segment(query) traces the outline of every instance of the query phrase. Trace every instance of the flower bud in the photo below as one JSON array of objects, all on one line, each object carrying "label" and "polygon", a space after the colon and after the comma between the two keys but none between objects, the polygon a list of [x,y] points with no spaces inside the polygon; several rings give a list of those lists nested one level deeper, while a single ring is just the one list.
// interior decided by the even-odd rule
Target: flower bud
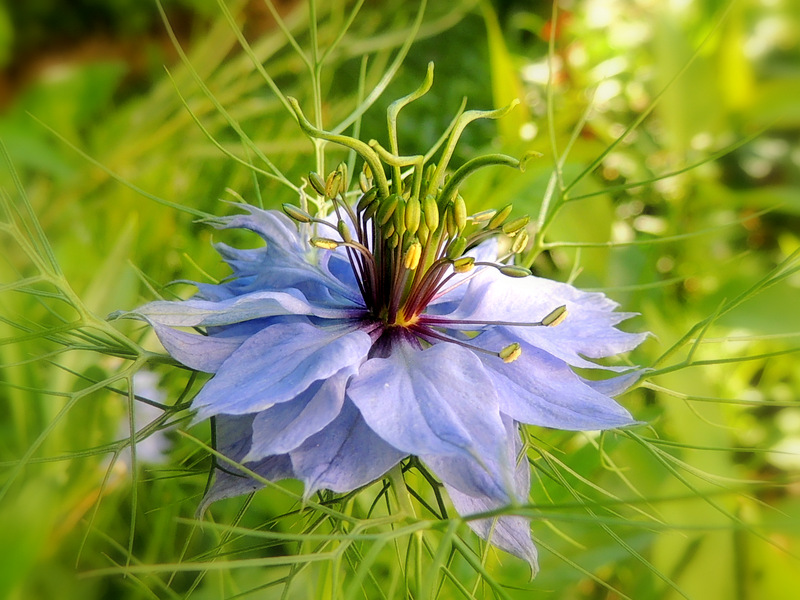
[{"label": "flower bud", "polygon": [[445,229],[449,237],[452,239],[457,237],[459,233],[452,208],[452,204],[450,204],[445,211]]},{"label": "flower bud", "polygon": [[429,239],[430,232],[426,223],[425,220],[421,220],[419,226],[418,230],[416,231],[416,235],[420,242],[423,244],[427,243],[428,237]]},{"label": "flower bud", "polygon": [[436,163],[429,163],[425,170],[423,180],[426,187],[430,185],[435,174],[436,170]]},{"label": "flower bud", "polygon": [[362,216],[365,222],[374,217],[382,202],[376,199],[366,208]]},{"label": "flower bud", "polygon": [[341,173],[341,181],[340,190],[342,194],[346,193],[348,186],[348,171],[347,164],[341,161],[337,167],[337,172]]}]

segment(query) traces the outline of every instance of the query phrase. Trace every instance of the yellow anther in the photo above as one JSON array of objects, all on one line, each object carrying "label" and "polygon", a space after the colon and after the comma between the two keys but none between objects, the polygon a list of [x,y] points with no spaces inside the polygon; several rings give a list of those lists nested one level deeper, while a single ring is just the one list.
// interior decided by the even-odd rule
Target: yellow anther
[{"label": "yellow anther", "polygon": [[521,278],[526,277],[531,275],[531,271],[524,267],[516,265],[502,265],[497,268],[503,274],[510,277]]},{"label": "yellow anther", "polygon": [[419,242],[415,242],[410,245],[405,254],[404,265],[406,269],[413,270],[417,268],[421,256],[422,248],[421,244]]},{"label": "yellow anther", "polygon": [[511,204],[508,204],[493,216],[489,221],[487,228],[490,229],[494,229],[501,226],[506,219],[511,213],[513,208]]},{"label": "yellow anther", "polygon": [[462,257],[453,261],[453,268],[456,273],[466,273],[470,271],[474,268],[475,259],[472,257]]},{"label": "yellow anther", "polygon": [[470,217],[473,222],[477,223],[486,221],[492,219],[497,213],[497,211],[493,209],[489,209],[474,214]]},{"label": "yellow anther", "polygon": [[553,327],[558,325],[564,321],[567,316],[567,309],[565,305],[563,305],[555,309],[542,319],[541,324],[544,326]]},{"label": "yellow anther", "polygon": [[516,360],[521,354],[521,348],[520,344],[515,342],[511,344],[503,349],[498,353],[499,357],[506,363],[510,363]]},{"label": "yellow anther", "polygon": [[315,247],[328,250],[332,250],[337,248],[341,244],[335,240],[327,238],[314,237],[310,239],[310,244]]},{"label": "yellow anther", "polygon": [[528,243],[529,239],[529,234],[523,230],[518,233],[514,239],[514,242],[512,243],[511,252],[515,254],[519,253],[525,249]]}]

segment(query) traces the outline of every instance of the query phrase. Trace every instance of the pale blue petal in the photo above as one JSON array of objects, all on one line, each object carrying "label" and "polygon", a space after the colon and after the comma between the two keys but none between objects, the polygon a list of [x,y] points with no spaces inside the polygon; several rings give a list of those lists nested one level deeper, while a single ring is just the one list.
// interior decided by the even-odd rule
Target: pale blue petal
[{"label": "pale blue petal", "polygon": [[268,317],[291,315],[305,315],[336,319],[356,317],[364,313],[362,308],[350,307],[322,306],[310,303],[299,291],[290,289],[284,292],[268,291],[256,292],[219,301],[192,299],[178,302],[166,301],[157,301],[149,303],[133,311],[115,313],[110,318],[138,318],[172,327],[223,326]]},{"label": "pale blue petal", "polygon": [[190,333],[164,326],[148,319],[163,346],[172,357],[184,365],[195,370],[210,373],[215,373],[223,363],[249,336],[210,336]]},{"label": "pale blue petal", "polygon": [[348,367],[358,364],[365,359],[371,346],[370,336],[362,330],[346,324],[326,327],[320,327],[307,322],[273,324],[253,335],[222,364],[216,375],[204,386],[192,404],[198,411],[195,422],[216,414],[242,414],[262,411],[275,404],[293,399],[315,382],[329,377]]},{"label": "pale blue petal", "polygon": [[322,301],[326,298],[332,298],[331,293],[354,302],[359,302],[358,289],[345,284],[332,276],[319,266],[320,251],[308,245],[307,240],[312,234],[310,230],[299,233],[296,224],[280,211],[265,211],[246,204],[238,204],[246,213],[209,220],[211,224],[219,228],[243,228],[257,233],[266,243],[265,247],[248,250],[235,249],[223,244],[215,245],[218,251],[234,271],[235,280],[222,284],[237,295],[258,290],[283,290],[295,288],[304,292],[309,299]]},{"label": "pale blue petal", "polygon": [[290,401],[277,404],[257,414],[253,426],[253,442],[246,460],[257,460],[269,455],[286,453],[297,448],[308,438],[331,423],[341,411],[345,395],[345,388],[348,379],[356,370],[348,368],[341,371],[326,380],[316,382],[305,391]]},{"label": "pale blue petal", "polygon": [[584,383],[598,392],[605,395],[614,396],[618,395],[626,391],[634,385],[642,376],[645,371],[644,369],[634,369],[633,371],[603,380],[592,380],[581,378]]},{"label": "pale blue petal", "polygon": [[[342,283],[349,289],[358,290],[358,283],[352,265],[346,255],[336,251],[329,251],[324,256],[322,267],[335,278]],[[357,296],[359,303],[363,303],[359,292]]]},{"label": "pale blue petal", "polygon": [[[607,368],[585,359],[611,356],[631,350],[646,338],[648,334],[631,334],[617,329],[614,325],[636,314],[613,312],[618,305],[603,294],[583,292],[570,285],[537,277],[513,278],[502,275],[496,269],[488,268],[479,273],[471,282],[458,309],[447,315],[446,319],[491,322],[533,323],[542,319],[559,306],[566,305],[568,314],[562,323],[554,327],[528,326],[504,326],[514,338],[524,340],[575,366],[587,368]],[[452,323],[442,325],[452,329],[474,329],[480,326]],[[610,370],[627,370],[627,367],[615,367]]]},{"label": "pale blue petal", "polygon": [[472,457],[468,458],[460,456],[420,454],[419,457],[442,482],[464,494],[475,497],[491,499],[502,505],[512,502],[513,494],[513,472],[512,463],[507,461],[494,461],[491,473],[484,464]]},{"label": "pale blue petal", "polygon": [[[625,426],[636,423],[630,414],[614,400],[588,385],[564,361],[521,341],[521,355],[510,364],[495,356],[481,355],[480,359],[491,374],[497,390],[501,412],[520,422],[565,430],[599,430]],[[474,344],[489,349],[501,349],[513,341],[501,331],[494,330],[483,333],[472,340]]]},{"label": "pale blue petal", "polygon": [[[495,270],[491,267],[477,267],[466,273],[459,273],[451,272],[446,283],[442,287],[428,305],[426,312],[433,314],[445,314],[451,312],[457,308],[467,291],[469,282],[480,272],[487,268]],[[494,237],[485,241],[469,251],[464,255],[474,258],[476,262],[495,262],[498,257],[498,241]]]},{"label": "pale blue petal", "polygon": [[[532,540],[529,519],[513,515],[467,521],[468,525],[481,537],[495,546],[528,562],[533,577],[538,571],[538,552]],[[504,419],[509,435],[509,456],[518,459],[515,471],[515,493],[518,502],[527,503],[530,486],[530,468],[525,456],[520,454],[522,446],[516,424],[509,419]],[[486,496],[472,496],[465,494],[443,480],[447,491],[456,510],[462,517],[502,508],[507,502]]]},{"label": "pale blue petal", "polygon": [[339,416],[326,428],[310,438],[302,445],[290,453],[294,472],[306,485],[304,494],[306,498],[320,489],[328,489],[338,493],[348,492],[368,484],[379,478],[407,455],[389,445],[371,430],[351,402],[346,401]]},{"label": "pale blue petal", "polygon": [[281,212],[273,210],[263,210],[247,203],[234,203],[235,206],[245,212],[229,216],[212,218],[205,221],[220,229],[242,228],[252,231],[257,234],[269,244],[277,246],[276,250],[282,250],[288,253],[294,250],[301,249],[303,240],[298,231],[297,224]]},{"label": "pale blue petal", "polygon": [[[233,465],[219,459],[214,481],[198,507],[197,513],[200,517],[208,506],[216,501],[253,492],[263,487],[263,483],[254,479]],[[250,438],[252,431],[253,415],[235,416],[221,415],[216,418],[216,430],[217,450],[230,459],[241,463],[250,446]],[[249,463],[244,466],[266,480],[273,481],[294,477],[288,454],[269,457],[256,463]]]},{"label": "pale blue petal", "polygon": [[503,442],[505,431],[500,416],[497,397],[491,381],[480,362],[469,349],[447,343],[437,344],[424,350],[417,350],[407,342],[397,341],[388,358],[372,358],[363,364],[348,386],[347,395],[356,405],[370,427],[382,438],[395,447],[409,454],[461,458],[473,462],[488,473],[488,477],[496,491],[506,486]]}]

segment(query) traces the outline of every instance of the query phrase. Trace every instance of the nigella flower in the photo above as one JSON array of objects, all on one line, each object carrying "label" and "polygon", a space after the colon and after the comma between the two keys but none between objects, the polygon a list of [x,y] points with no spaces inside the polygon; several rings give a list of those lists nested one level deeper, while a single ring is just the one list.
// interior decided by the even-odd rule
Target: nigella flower
[{"label": "nigella flower", "polygon": [[[584,379],[572,367],[615,370],[592,361],[628,351],[644,338],[615,328],[631,314],[615,312],[617,305],[600,293],[586,293],[566,284],[539,278],[508,260],[527,242],[526,219],[509,220],[510,208],[468,216],[457,186],[468,172],[485,164],[519,165],[513,158],[495,155],[474,160],[445,180],[444,170],[458,134],[468,120],[501,113],[464,113],[454,129],[439,166],[426,166],[424,157],[399,157],[394,141],[392,151],[312,128],[294,103],[299,122],[309,134],[354,148],[365,161],[355,202],[347,184],[347,171],[342,165],[324,180],[313,173],[308,180],[332,213],[324,218],[298,207],[285,205],[283,213],[239,204],[240,214],[210,221],[219,229],[241,228],[257,233],[266,245],[246,251],[218,243],[218,251],[234,272],[230,279],[218,285],[198,284],[199,294],[185,302],[156,301],[123,315],[148,321],[171,356],[188,368],[214,374],[194,399],[197,420],[216,417],[218,450],[266,479],[300,478],[307,496],[322,489],[345,493],[379,479],[411,454],[419,458],[442,482],[459,514],[468,515],[528,501],[529,470],[519,431],[520,423],[571,430],[599,430],[632,424],[632,416],[611,397],[628,387],[636,375],[624,374],[600,381]],[[500,548],[526,559],[536,571],[536,552],[527,518],[505,516],[471,521],[474,530]],[[220,472],[206,502],[256,489],[258,483],[228,470]],[[510,247],[510,257],[497,257],[503,242]],[[405,179],[400,169],[411,167]]]}]

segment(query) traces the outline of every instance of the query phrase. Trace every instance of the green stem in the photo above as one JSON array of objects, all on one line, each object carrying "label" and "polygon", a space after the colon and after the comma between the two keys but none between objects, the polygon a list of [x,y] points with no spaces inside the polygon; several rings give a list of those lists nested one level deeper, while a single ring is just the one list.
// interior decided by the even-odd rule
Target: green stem
[{"label": "green stem", "polygon": [[409,493],[403,476],[401,464],[399,462],[387,473],[390,480],[401,513],[408,516],[415,516],[416,514],[411,501]]}]

